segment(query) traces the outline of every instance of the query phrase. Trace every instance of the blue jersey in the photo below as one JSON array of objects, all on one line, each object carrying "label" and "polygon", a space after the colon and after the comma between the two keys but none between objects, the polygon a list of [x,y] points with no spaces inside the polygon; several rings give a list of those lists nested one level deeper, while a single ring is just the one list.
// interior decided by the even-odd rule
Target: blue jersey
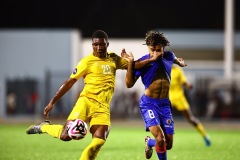
[{"label": "blue jersey", "polygon": [[[155,61],[144,67],[136,70],[135,75],[137,77],[141,76],[142,81],[143,85],[144,83],[145,89],[148,88],[156,74],[156,72],[159,67],[163,67],[170,84],[171,74],[171,70],[173,62],[175,58],[175,54],[172,52],[168,51],[164,51],[163,57],[161,57],[156,61]],[[150,58],[150,54],[147,54],[145,55],[138,60],[144,60]]]},{"label": "blue jersey", "polygon": [[[139,108],[146,127],[146,131],[149,131],[149,127],[153,126],[160,125],[164,132],[168,134],[174,134],[174,122],[172,116],[172,109],[170,100],[168,98],[162,99],[154,99],[143,94],[141,98]],[[174,53],[169,51],[165,51],[163,55],[163,57],[161,57],[156,61],[155,61],[144,67],[135,71],[135,76],[137,77],[141,76],[142,82],[144,85],[146,90],[149,86],[150,86],[156,74],[156,73],[160,67],[164,67],[163,68],[170,84],[171,77],[171,73],[172,65],[174,61],[175,57]],[[150,58],[150,54],[146,54],[138,60],[144,60]]]}]

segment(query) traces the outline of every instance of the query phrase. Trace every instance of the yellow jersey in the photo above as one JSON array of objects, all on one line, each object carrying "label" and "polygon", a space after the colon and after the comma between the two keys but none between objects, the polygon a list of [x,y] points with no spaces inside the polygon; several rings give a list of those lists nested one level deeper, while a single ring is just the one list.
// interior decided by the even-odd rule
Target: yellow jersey
[{"label": "yellow jersey", "polygon": [[170,99],[173,99],[173,97],[175,98],[179,97],[184,96],[184,92],[183,85],[187,80],[185,75],[184,74],[184,73],[181,68],[175,65],[172,66],[171,77],[171,82],[169,94],[170,94]]},{"label": "yellow jersey", "polygon": [[85,86],[80,94],[80,97],[84,96],[93,99],[106,106],[110,105],[110,102],[112,98],[114,92],[115,82],[116,76],[115,78],[116,70],[119,69],[126,69],[128,64],[128,62],[123,58],[119,56],[114,53],[107,53],[107,54],[106,58],[101,58],[94,56],[92,51],[92,53],[91,54],[79,61],[76,67],[70,77],[78,80],[81,77],[83,77]]}]

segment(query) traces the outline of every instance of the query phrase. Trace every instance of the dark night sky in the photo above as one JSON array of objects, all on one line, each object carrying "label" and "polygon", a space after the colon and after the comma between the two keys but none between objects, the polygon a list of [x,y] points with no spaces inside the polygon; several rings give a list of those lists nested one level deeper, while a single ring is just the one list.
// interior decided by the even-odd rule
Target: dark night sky
[{"label": "dark night sky", "polygon": [[[147,30],[159,28],[159,29],[194,30],[224,30],[224,0],[187,0],[183,1],[175,0],[149,0],[145,1],[141,0],[110,0],[92,0],[84,1],[80,0],[76,1],[66,0],[44,0],[20,1],[6,0],[0,2],[0,29],[19,28],[26,29],[61,28],[76,28],[82,31],[83,37],[91,37],[92,32],[98,29],[104,30],[112,37],[143,37]],[[239,31],[240,29],[240,0],[235,0],[235,29]]]}]

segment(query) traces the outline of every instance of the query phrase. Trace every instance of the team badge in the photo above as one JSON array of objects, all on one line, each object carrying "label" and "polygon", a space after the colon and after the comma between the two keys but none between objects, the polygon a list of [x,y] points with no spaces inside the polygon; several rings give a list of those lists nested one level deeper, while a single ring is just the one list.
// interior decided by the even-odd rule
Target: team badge
[{"label": "team badge", "polygon": [[171,124],[172,122],[172,120],[171,119],[167,119],[166,122],[167,124]]},{"label": "team badge", "polygon": [[77,69],[76,67],[73,71],[73,74],[76,74],[77,73]]}]

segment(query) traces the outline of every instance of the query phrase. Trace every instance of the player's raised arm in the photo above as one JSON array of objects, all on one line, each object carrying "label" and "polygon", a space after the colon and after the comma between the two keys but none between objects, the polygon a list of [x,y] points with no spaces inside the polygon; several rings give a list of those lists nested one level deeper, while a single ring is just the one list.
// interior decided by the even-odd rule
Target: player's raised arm
[{"label": "player's raised arm", "polygon": [[174,62],[176,64],[180,66],[180,67],[184,67],[188,65],[185,63],[183,58],[179,58],[175,57]]},{"label": "player's raised arm", "polygon": [[[128,61],[128,66],[126,74],[125,81],[127,88],[129,88],[133,87],[138,78],[134,76],[133,71],[134,73],[134,65],[135,63],[133,58]],[[132,53],[130,51],[130,56],[133,57]]]},{"label": "player's raised arm", "polygon": [[[143,67],[154,61],[157,61],[155,60],[159,59],[160,56],[162,56],[162,54],[158,52],[157,52],[152,55],[154,56],[149,57],[151,58],[145,59],[140,61],[140,60],[135,61],[133,67],[133,69],[138,69]],[[121,54],[121,56],[127,60],[128,61],[130,60],[128,60],[131,56],[133,57],[132,53],[131,55],[126,53],[126,51],[123,47]]]}]

